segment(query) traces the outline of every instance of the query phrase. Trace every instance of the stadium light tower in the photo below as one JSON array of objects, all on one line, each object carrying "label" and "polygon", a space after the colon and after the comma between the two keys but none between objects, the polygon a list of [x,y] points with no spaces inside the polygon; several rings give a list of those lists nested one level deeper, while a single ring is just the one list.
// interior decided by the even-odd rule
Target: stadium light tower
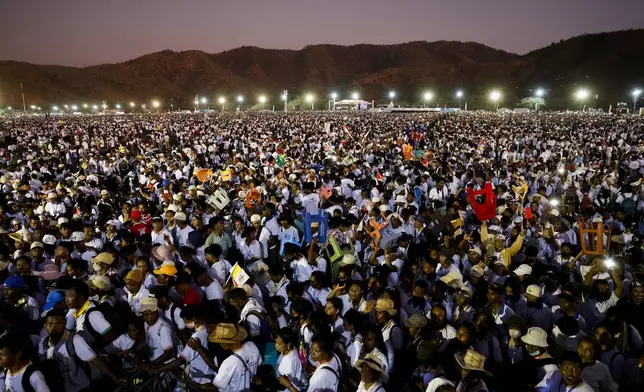
[{"label": "stadium light tower", "polygon": [[[543,89],[539,88],[535,91],[535,96],[538,98],[542,98],[545,93],[545,91]],[[538,99],[535,103],[535,111],[538,111],[538,104],[539,106]]]},{"label": "stadium light tower", "polygon": [[635,89],[632,94],[633,96],[633,114],[635,114],[636,110],[637,102],[642,92],[642,90],[640,89]]},{"label": "stadium light tower", "polygon": [[335,110],[336,98],[337,100],[338,94],[335,92],[331,92],[330,97],[332,98],[333,102],[333,110]]},{"label": "stadium light tower", "polygon": [[463,96],[463,92],[460,90],[459,89],[456,93],[456,96],[458,100],[458,106],[460,110],[461,103],[461,99]]},{"label": "stadium light tower", "polygon": [[352,93],[352,99],[354,100],[358,100],[359,98],[359,94],[357,92],[353,92],[355,93]]},{"label": "stadium light tower", "polygon": [[115,107],[117,109],[121,109],[121,105],[120,104],[116,104]]},{"label": "stadium light tower", "polygon": [[237,96],[237,101],[239,105],[239,110],[242,110],[242,106],[244,101],[244,97],[242,95],[238,95],[240,96]]},{"label": "stadium light tower", "polygon": [[56,112],[59,110],[59,107],[55,105],[52,107],[52,109],[55,113]]},{"label": "stadium light tower", "polygon": [[589,94],[587,90],[582,88],[577,91],[575,95],[577,100],[580,102],[580,110],[582,110],[583,106],[583,102],[585,101]]},{"label": "stadium light tower", "polygon": [[224,111],[226,100],[226,98],[222,96],[223,97],[219,97],[218,101],[220,105],[221,103],[222,109],[220,110]]},{"label": "stadium light tower", "polygon": [[424,107],[433,99],[433,95],[432,93],[428,91],[423,94]]},{"label": "stadium light tower", "polygon": [[259,104],[263,106],[266,103],[267,99],[265,95],[260,95],[258,98],[258,100]]},{"label": "stadium light tower", "polygon": [[309,103],[311,106],[311,110],[314,110],[314,102],[315,98],[313,94],[309,93],[310,94],[307,94],[305,98],[307,103]]},{"label": "stadium light tower", "polygon": [[490,94],[490,99],[494,102],[496,106],[496,110],[498,111],[498,104],[501,98],[501,94],[500,91],[496,90],[493,90]]},{"label": "stadium light tower", "polygon": [[390,91],[388,95],[389,95],[390,101],[390,103],[393,107],[393,100],[396,96],[396,95],[395,91]]},{"label": "stadium light tower", "polygon": [[78,106],[76,105],[72,105],[71,108],[72,111],[76,111],[78,110]]}]

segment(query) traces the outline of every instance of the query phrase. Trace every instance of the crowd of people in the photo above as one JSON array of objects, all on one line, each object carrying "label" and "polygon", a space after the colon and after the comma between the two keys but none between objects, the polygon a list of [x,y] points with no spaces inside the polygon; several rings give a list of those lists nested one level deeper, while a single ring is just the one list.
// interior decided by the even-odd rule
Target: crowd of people
[{"label": "crowd of people", "polygon": [[644,198],[644,120],[634,116],[573,113],[508,114],[480,112],[382,114],[333,111],[329,113],[242,113],[0,118],[0,316],[0,391],[23,392],[135,391],[446,392],[520,391],[569,392],[644,391],[644,260],[642,253]]}]

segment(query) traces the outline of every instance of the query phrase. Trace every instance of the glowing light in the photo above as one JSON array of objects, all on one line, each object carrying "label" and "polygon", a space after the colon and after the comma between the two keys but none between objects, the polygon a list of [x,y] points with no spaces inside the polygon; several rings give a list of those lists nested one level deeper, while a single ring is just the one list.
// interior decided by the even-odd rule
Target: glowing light
[{"label": "glowing light", "polygon": [[457,91],[456,95],[459,99],[460,98],[463,96],[463,92],[459,90],[460,91]]},{"label": "glowing light", "polygon": [[605,258],[604,264],[607,269],[611,269],[617,266],[616,262],[611,258],[607,258],[606,260]]},{"label": "glowing light", "polygon": [[559,205],[559,201],[556,199],[551,199],[550,201],[550,205],[554,207],[557,207]]},{"label": "glowing light", "polygon": [[93,105],[92,107],[95,111],[96,109],[97,111],[98,107],[97,105]]},{"label": "glowing light", "polygon": [[338,95],[336,92],[332,92],[330,95],[333,100],[337,99]]},{"label": "glowing light", "polygon": [[352,99],[354,100],[358,100],[359,98],[359,93],[355,92],[352,95]]},{"label": "glowing light", "polygon": [[425,101],[429,101],[433,99],[433,94],[430,92],[425,92],[423,96],[423,97]]},{"label": "glowing light", "polygon": [[102,108],[105,109],[107,108],[107,104],[102,104]]},{"label": "glowing light", "polygon": [[240,94],[237,98],[237,102],[239,103],[243,103],[244,101],[244,97],[241,95]]},{"label": "glowing light", "polygon": [[66,109],[69,107],[66,103],[64,106],[65,110]]},{"label": "glowing light", "polygon": [[565,173],[565,169],[563,168],[559,168],[558,171],[559,174],[563,174]]},{"label": "glowing light", "polygon": [[36,106],[35,105],[31,105],[30,108],[35,110],[36,108]]},{"label": "glowing light", "polygon": [[637,100],[639,96],[642,92],[642,90],[640,89],[635,89],[632,94],[635,98]]},{"label": "glowing light", "polygon": [[286,101],[288,98],[286,94],[282,94],[281,96],[281,100]]},{"label": "glowing light", "polygon": [[587,90],[585,89],[581,89],[576,92],[576,98],[581,101],[585,100],[588,96],[589,94]]},{"label": "glowing light", "polygon": [[315,99],[313,94],[307,94],[305,98],[307,103],[312,103],[314,100]]},{"label": "glowing light", "polygon": [[207,103],[207,99],[204,97],[202,97],[201,100],[200,100],[202,104],[206,104]]},{"label": "glowing light", "polygon": [[543,89],[537,89],[535,93],[536,96],[538,97],[542,97],[545,93]]},{"label": "glowing light", "polygon": [[224,104],[226,103],[226,98],[224,97],[220,97],[218,100],[219,103],[223,105]]},{"label": "glowing light", "polygon": [[501,93],[497,90],[493,90],[490,94],[490,99],[495,102],[499,101],[501,98]]},{"label": "glowing light", "polygon": [[53,111],[58,111],[59,110],[58,106],[54,106],[52,107]]},{"label": "glowing light", "polygon": [[13,109],[11,108],[13,107],[9,106],[8,105],[7,110],[11,111]]},{"label": "glowing light", "polygon": [[83,108],[88,108],[88,104],[83,104]]},{"label": "glowing light", "polygon": [[119,104],[117,104],[115,105],[116,109],[121,109],[121,105]]},{"label": "glowing light", "polygon": [[78,110],[78,106],[77,105],[73,105],[72,104],[71,109],[74,111]]},{"label": "glowing light", "polygon": [[265,95],[260,95],[258,98],[259,103],[262,104],[266,103],[267,99]]},{"label": "glowing light", "polygon": [[159,108],[160,104],[160,102],[155,100],[156,101],[152,101],[152,106],[155,108]]},{"label": "glowing light", "polygon": [[388,93],[390,99],[391,99],[395,98],[396,94],[395,91],[390,91],[389,94]]}]

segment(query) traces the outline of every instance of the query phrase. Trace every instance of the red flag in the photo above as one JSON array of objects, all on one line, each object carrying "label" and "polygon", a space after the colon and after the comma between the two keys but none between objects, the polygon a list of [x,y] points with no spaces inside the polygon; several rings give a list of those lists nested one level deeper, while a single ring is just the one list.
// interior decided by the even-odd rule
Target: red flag
[{"label": "red flag", "polygon": [[525,210],[525,218],[529,220],[530,219],[532,218],[532,212],[530,208],[531,207],[526,207]]},{"label": "red flag", "polygon": [[[475,191],[471,188],[467,188],[467,195],[469,203],[471,204],[478,219],[484,221],[493,218],[496,214],[496,202],[497,198],[491,183],[487,182],[482,190]],[[475,198],[480,195],[484,195],[486,199],[482,202],[480,202]]]},{"label": "red flag", "polygon": [[381,181],[382,181],[382,177],[383,178],[381,174],[379,173],[381,172],[377,172],[376,176],[376,180]]}]

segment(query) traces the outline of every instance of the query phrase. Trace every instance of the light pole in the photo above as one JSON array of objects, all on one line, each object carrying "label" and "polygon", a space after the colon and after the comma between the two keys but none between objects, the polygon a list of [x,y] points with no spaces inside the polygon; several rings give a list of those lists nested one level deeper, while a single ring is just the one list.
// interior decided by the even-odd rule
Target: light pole
[{"label": "light pole", "polygon": [[495,103],[496,111],[498,111],[498,103],[501,98],[501,93],[497,90],[493,90],[490,94],[490,99]]},{"label": "light pole", "polygon": [[310,104],[311,106],[311,110],[314,110],[314,95],[309,93],[309,94],[306,95],[306,102]]},{"label": "light pole", "polygon": [[423,96],[424,104],[424,108],[433,98],[433,94],[430,92],[425,92]]},{"label": "light pole", "polygon": [[261,107],[263,108],[263,107],[267,100],[265,95],[261,95],[258,97],[258,101]]},{"label": "light pole", "polygon": [[[203,96],[200,100],[200,102],[206,109],[206,105],[208,102],[208,100],[204,97]],[[197,108],[199,111],[199,106]]]},{"label": "light pole", "polygon": [[337,96],[338,96],[336,92],[332,92],[330,95],[333,101],[333,110],[335,110],[335,105]]},{"label": "light pole", "polygon": [[642,93],[642,90],[638,89],[635,89],[632,94],[633,96],[633,114],[635,115],[636,110],[637,102],[641,93]]},{"label": "light pole", "polygon": [[129,103],[131,110],[131,112],[134,113],[136,104],[134,103],[136,102],[130,102],[130,105]]},{"label": "light pole", "polygon": [[287,112],[288,108],[288,90],[283,90],[282,96],[281,97],[284,102],[284,112]]},{"label": "light pole", "polygon": [[460,89],[459,91],[457,91],[456,95],[458,99],[458,106],[460,110],[461,104],[461,98],[463,97],[463,93]]},{"label": "light pole", "polygon": [[[541,98],[544,94],[544,90],[542,89],[537,89],[535,93],[535,94],[537,98]],[[538,103],[539,105],[538,99],[535,103],[535,111],[538,111]]]},{"label": "light pole", "polygon": [[152,104],[153,108],[157,109],[157,113],[158,113],[160,105],[160,102],[156,100],[152,102]]},{"label": "light pole", "polygon": [[580,103],[580,111],[583,110],[583,103],[586,98],[587,98],[589,93],[588,92],[586,89],[580,89],[575,94],[577,99]]},{"label": "light pole", "polygon": [[288,98],[288,94],[286,90],[284,90],[280,98],[281,98],[282,101],[284,101],[284,112],[287,112]]},{"label": "light pole", "polygon": [[218,101],[221,105],[222,109],[221,107],[222,112],[224,111],[226,100],[226,98],[222,96],[222,97],[219,98]]},{"label": "light pole", "polygon": [[237,102],[239,103],[239,108],[240,112],[242,110],[242,106],[244,101],[244,97],[241,95],[240,94],[237,98]]},{"label": "light pole", "polygon": [[390,101],[390,103],[393,107],[393,99],[394,99],[396,95],[395,91],[390,91],[388,95],[389,95]]}]

